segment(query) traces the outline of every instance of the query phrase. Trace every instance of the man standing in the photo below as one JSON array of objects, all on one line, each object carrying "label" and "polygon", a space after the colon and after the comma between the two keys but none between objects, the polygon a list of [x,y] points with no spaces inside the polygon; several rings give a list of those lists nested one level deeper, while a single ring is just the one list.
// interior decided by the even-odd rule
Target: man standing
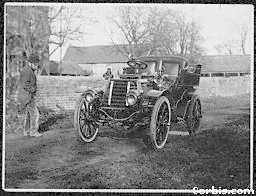
[{"label": "man standing", "polygon": [[114,77],[112,73],[111,68],[107,68],[107,71],[103,74],[103,78],[106,80],[112,79]]},{"label": "man standing", "polygon": [[29,57],[27,62],[27,59],[25,59],[25,63],[23,68],[20,74],[20,78],[18,86],[17,97],[19,105],[19,111],[25,112],[25,117],[23,130],[24,136],[29,136],[38,137],[42,135],[38,132],[39,124],[38,125],[39,117],[39,112],[36,105],[35,101],[35,97],[37,89],[37,81],[36,76],[34,72],[38,69],[39,62],[39,58],[37,54],[32,53]]}]

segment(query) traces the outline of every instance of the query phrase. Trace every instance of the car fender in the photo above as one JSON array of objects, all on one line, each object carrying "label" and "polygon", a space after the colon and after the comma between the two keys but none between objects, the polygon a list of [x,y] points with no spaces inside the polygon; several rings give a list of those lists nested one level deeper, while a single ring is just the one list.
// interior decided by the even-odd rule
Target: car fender
[{"label": "car fender", "polygon": [[168,89],[160,90],[152,90],[154,89],[150,90],[145,94],[147,97],[152,97],[159,98],[161,96],[165,96],[169,99],[171,106],[171,108],[174,104],[174,100],[170,97],[172,96],[168,96],[170,95],[170,91]]},{"label": "car fender", "polygon": [[176,104],[175,103],[171,96],[170,95],[169,97],[170,93],[168,89],[163,89],[165,90],[149,90],[146,94],[146,96],[151,97],[153,97],[158,98],[162,96],[166,96],[169,100],[171,108],[171,110],[173,114],[171,115],[172,117],[171,121],[174,121],[176,118],[176,112],[174,107],[172,107]]},{"label": "car fender", "polygon": [[167,92],[166,88],[165,90],[152,90],[154,89],[148,91],[144,94],[148,97],[156,97],[156,98],[161,96],[166,90]]}]

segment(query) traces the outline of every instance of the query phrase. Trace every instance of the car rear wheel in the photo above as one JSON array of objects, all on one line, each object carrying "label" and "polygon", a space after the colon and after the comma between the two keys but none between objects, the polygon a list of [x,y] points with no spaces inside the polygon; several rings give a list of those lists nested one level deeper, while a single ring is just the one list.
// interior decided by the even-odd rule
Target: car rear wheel
[{"label": "car rear wheel", "polygon": [[91,142],[95,140],[99,129],[99,127],[91,117],[89,112],[87,103],[86,102],[84,97],[81,97],[76,104],[76,107],[74,115],[74,124],[76,131],[77,131],[79,140],[87,143]]},{"label": "car rear wheel", "polygon": [[196,99],[196,100],[191,103],[190,103],[188,111],[188,116],[186,122],[187,128],[190,135],[194,135],[200,131],[201,120],[202,116],[201,111],[201,104],[199,99]]},{"label": "car rear wheel", "polygon": [[155,104],[152,112],[150,125],[149,132],[149,133],[143,140],[146,145],[155,150],[157,150],[163,148],[166,143],[168,137],[168,133],[170,128],[171,114],[171,110],[169,100],[164,95],[157,100]]}]

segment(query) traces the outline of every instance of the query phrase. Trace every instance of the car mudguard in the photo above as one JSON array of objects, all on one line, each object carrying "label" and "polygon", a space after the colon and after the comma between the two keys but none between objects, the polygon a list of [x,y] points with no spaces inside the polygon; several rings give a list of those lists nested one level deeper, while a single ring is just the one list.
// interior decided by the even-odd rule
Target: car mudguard
[{"label": "car mudguard", "polygon": [[166,96],[169,100],[171,108],[172,113],[171,120],[171,121],[175,121],[177,116],[175,106],[174,108],[175,102],[171,95],[170,96],[170,91],[167,89],[161,90],[163,91],[159,90],[152,90],[154,89],[150,90],[146,93],[145,92],[145,96],[150,97],[158,98],[162,96]]},{"label": "car mudguard", "polygon": [[161,91],[162,90],[152,90],[154,89],[148,91],[144,94],[148,97],[155,97],[155,98],[159,97],[166,91],[168,91],[166,89]]}]

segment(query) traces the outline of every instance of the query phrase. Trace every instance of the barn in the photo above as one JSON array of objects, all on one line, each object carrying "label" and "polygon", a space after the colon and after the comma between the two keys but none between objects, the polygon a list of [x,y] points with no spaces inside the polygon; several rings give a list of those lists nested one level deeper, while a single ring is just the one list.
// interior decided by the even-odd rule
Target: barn
[{"label": "barn", "polygon": [[80,47],[75,47],[73,46],[68,48],[64,56],[61,71],[62,69],[62,75],[87,75],[102,76],[108,67],[111,67],[114,74],[116,75],[118,70],[125,66],[127,61],[127,57],[118,51],[116,47],[112,45],[107,46],[102,46]]},{"label": "barn", "polygon": [[251,64],[250,55],[208,55],[206,56],[202,56],[200,60],[199,59],[199,63],[203,65],[202,68],[202,76],[207,77],[218,77],[222,76],[226,77],[231,76],[239,76],[248,75],[250,72],[250,66]]},{"label": "barn", "polygon": [[[100,46],[80,47],[70,46],[67,50],[64,57],[61,69],[62,71],[62,75],[93,75],[97,77],[101,77],[108,67],[111,67],[114,75],[116,76],[118,71],[119,70],[126,65],[128,58],[124,55],[118,50],[117,46],[111,45],[104,46]],[[218,77],[239,76],[246,75],[250,73],[250,55],[207,55],[200,58],[198,63],[203,65],[202,70],[202,77]]]}]

